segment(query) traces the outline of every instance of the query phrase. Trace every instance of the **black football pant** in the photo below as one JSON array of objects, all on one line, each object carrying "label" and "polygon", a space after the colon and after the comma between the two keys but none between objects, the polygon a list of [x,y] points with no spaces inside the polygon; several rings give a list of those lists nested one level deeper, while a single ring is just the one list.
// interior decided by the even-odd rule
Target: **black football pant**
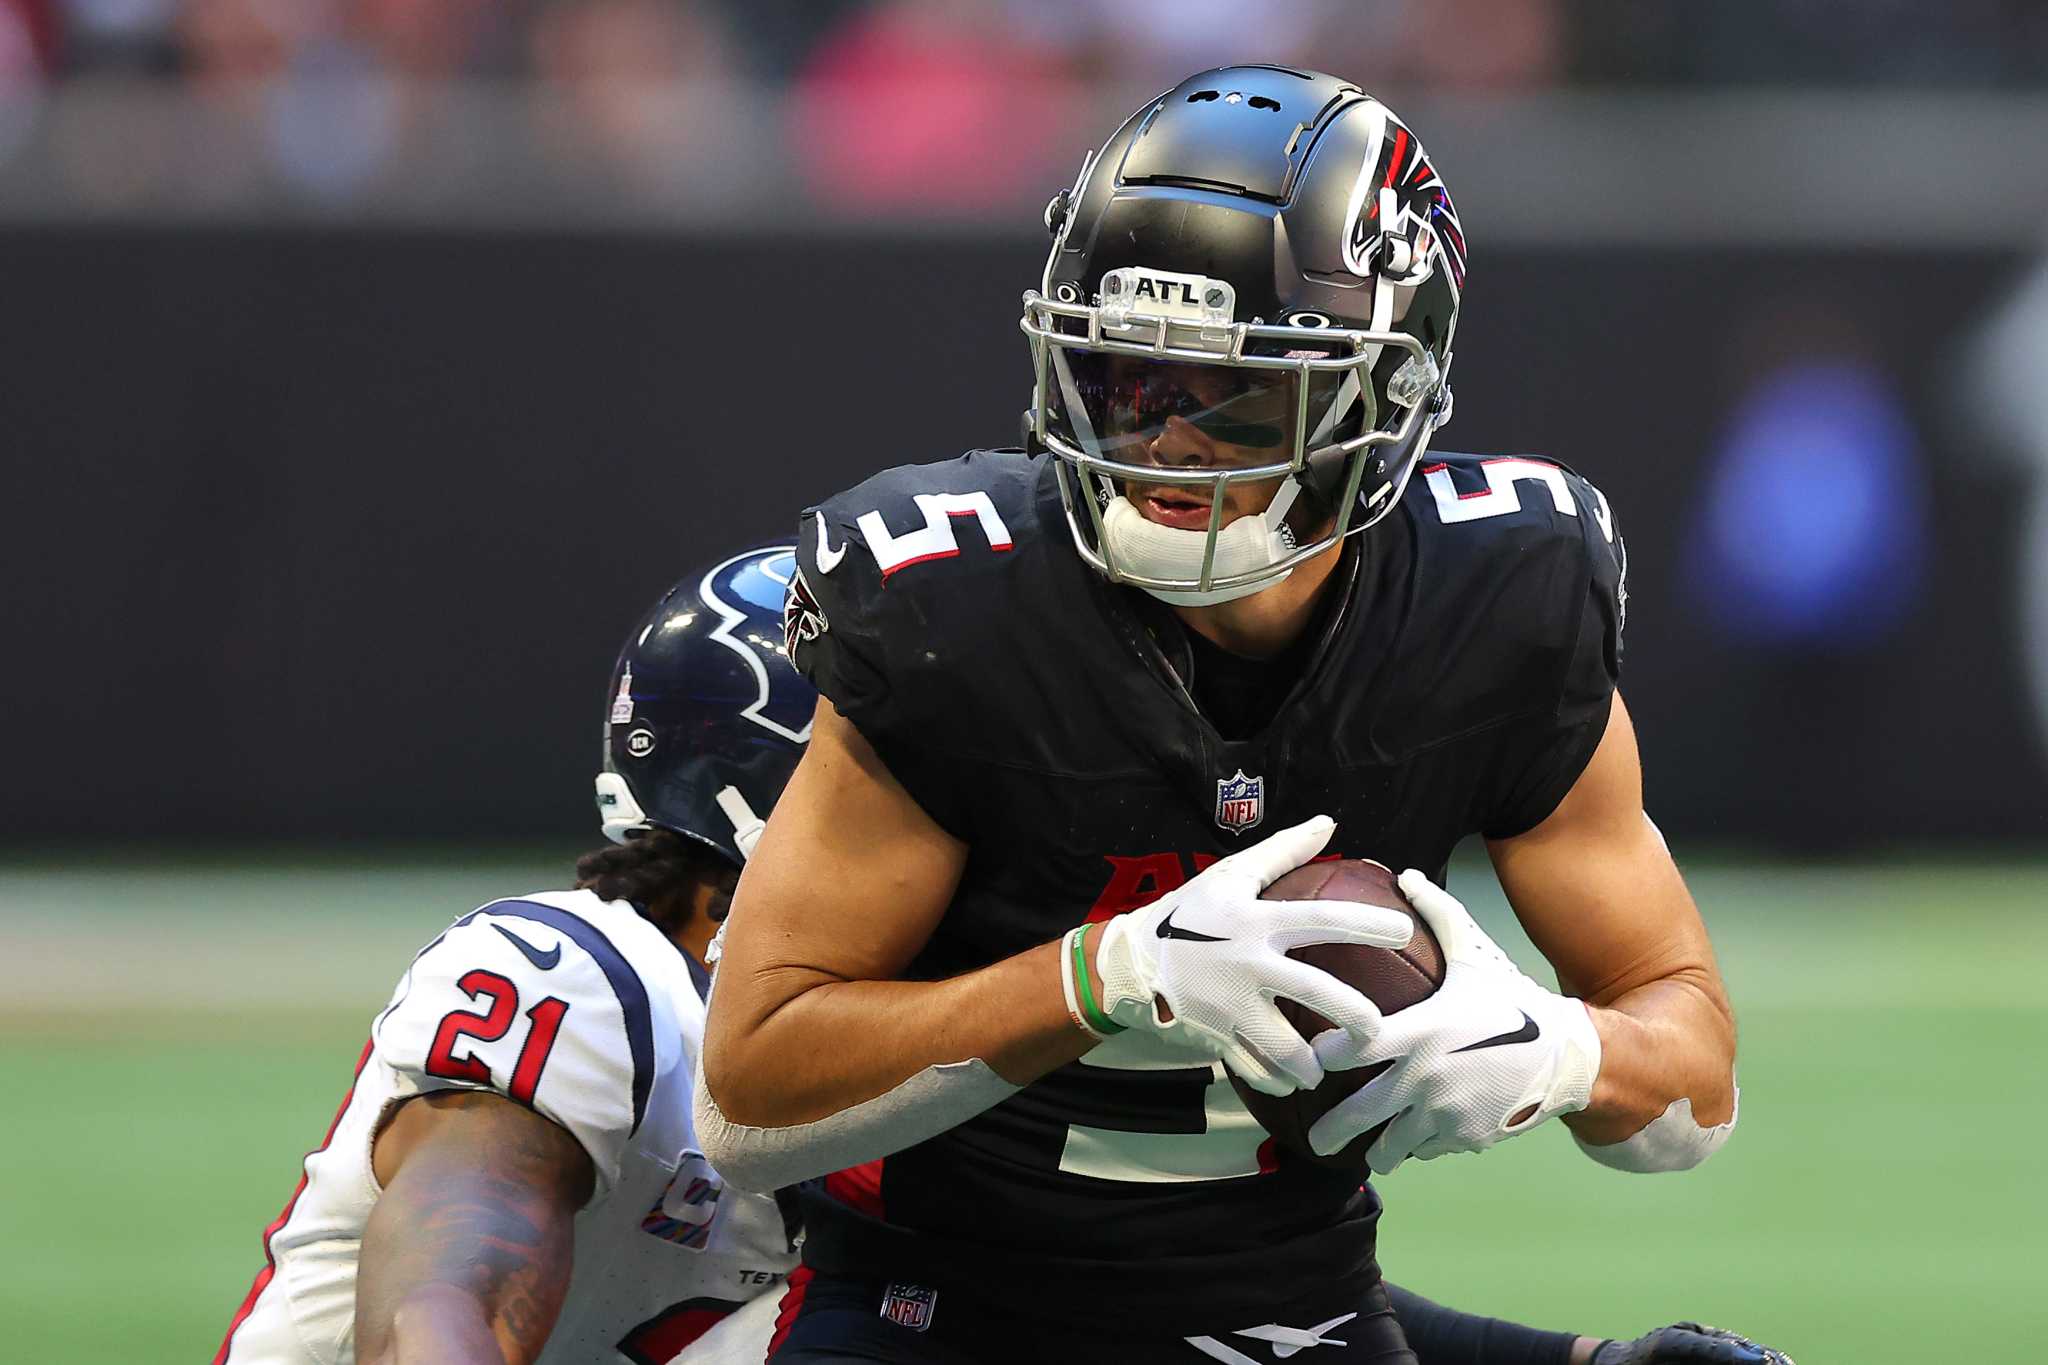
[{"label": "black football pant", "polygon": [[980,1301],[966,1285],[913,1286],[818,1273],[803,1285],[795,1318],[769,1357],[770,1365],[822,1365],[826,1362],[902,1362],[908,1365],[1001,1365],[1046,1362],[1050,1365],[1198,1365],[1268,1365],[1280,1358],[1292,1365],[1416,1365],[1382,1286],[1375,1284],[1363,1301],[1333,1304],[1326,1295],[1276,1307],[1271,1320],[1196,1336],[1098,1326],[1107,1315],[1113,1322],[1114,1303],[1088,1303],[1085,1317],[1071,1313],[1070,1306],[1049,1297],[1026,1313]]}]

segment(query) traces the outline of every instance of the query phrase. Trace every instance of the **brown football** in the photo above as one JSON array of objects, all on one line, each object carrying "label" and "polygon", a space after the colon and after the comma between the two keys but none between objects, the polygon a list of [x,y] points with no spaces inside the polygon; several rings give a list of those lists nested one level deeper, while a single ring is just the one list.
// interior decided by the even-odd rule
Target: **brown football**
[{"label": "brown football", "polygon": [[[1430,997],[1442,984],[1446,968],[1440,944],[1397,885],[1394,872],[1370,860],[1334,860],[1310,863],[1278,879],[1263,893],[1266,900],[1342,900],[1399,909],[1415,919],[1415,935],[1403,950],[1339,943],[1313,944],[1295,950],[1288,955],[1331,974],[1373,1000],[1384,1013],[1391,1014]],[[1289,1158],[1366,1173],[1366,1152],[1384,1124],[1360,1135],[1338,1153],[1319,1158],[1309,1144],[1308,1130],[1329,1109],[1379,1074],[1385,1063],[1329,1073],[1318,1087],[1281,1097],[1263,1095],[1231,1076],[1237,1094]],[[1332,1027],[1326,1019],[1294,1001],[1280,999],[1277,1007],[1306,1039]]]}]

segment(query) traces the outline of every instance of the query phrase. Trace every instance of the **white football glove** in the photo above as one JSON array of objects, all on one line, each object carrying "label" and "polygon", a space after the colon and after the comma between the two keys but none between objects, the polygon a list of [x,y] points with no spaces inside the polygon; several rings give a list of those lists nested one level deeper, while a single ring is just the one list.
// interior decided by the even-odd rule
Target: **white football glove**
[{"label": "white football glove", "polygon": [[1293,1000],[1330,1020],[1338,1037],[1344,1029],[1370,1030],[1380,1017],[1369,998],[1325,972],[1287,957],[1286,952],[1311,943],[1342,942],[1392,948],[1406,946],[1414,923],[1400,911],[1342,901],[1262,901],[1259,894],[1276,879],[1309,861],[1326,845],[1336,825],[1328,816],[1319,816],[1225,857],[1155,903],[1105,922],[1093,963],[1105,1013],[1118,1024],[1193,1043],[1224,1062],[1253,1089],[1274,1096],[1316,1086],[1324,1076],[1313,1050],[1274,1005],[1276,996]]},{"label": "white football glove", "polygon": [[1352,1034],[1325,1034],[1315,1042],[1319,1062],[1332,1072],[1392,1060],[1391,1067],[1332,1108],[1309,1129],[1310,1144],[1318,1154],[1334,1154],[1358,1135],[1389,1119],[1393,1120],[1366,1153],[1373,1171],[1386,1175],[1411,1156],[1425,1160],[1448,1153],[1478,1151],[1587,1104],[1602,1057],[1599,1037],[1584,1003],[1546,989],[1521,971],[1476,923],[1459,901],[1412,868],[1401,875],[1398,884],[1441,943],[1447,967],[1444,983],[1430,998],[1386,1017],[1364,1041]]}]

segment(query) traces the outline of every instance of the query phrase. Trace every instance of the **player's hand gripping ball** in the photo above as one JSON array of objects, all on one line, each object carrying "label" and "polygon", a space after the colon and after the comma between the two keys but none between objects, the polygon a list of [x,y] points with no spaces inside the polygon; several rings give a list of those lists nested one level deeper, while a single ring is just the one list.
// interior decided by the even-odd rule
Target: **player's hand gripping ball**
[{"label": "player's hand gripping ball", "polygon": [[[1265,890],[1264,901],[1322,900],[1355,902],[1399,911],[1415,920],[1414,936],[1405,947],[1388,948],[1346,943],[1316,943],[1293,949],[1287,956],[1326,972],[1365,995],[1387,1016],[1430,997],[1444,981],[1446,963],[1437,939],[1399,887],[1392,870],[1369,859],[1313,862],[1281,877]],[[1246,1106],[1289,1157],[1365,1174],[1367,1150],[1386,1124],[1364,1132],[1330,1156],[1318,1156],[1309,1144],[1308,1129],[1328,1110],[1381,1073],[1390,1063],[1383,1062],[1329,1073],[1316,1087],[1277,1097],[1259,1093],[1232,1074],[1232,1083]],[[1308,1040],[1333,1027],[1331,1022],[1297,1001],[1277,1000],[1282,1015]]]},{"label": "player's hand gripping ball", "polygon": [[1428,998],[1395,1015],[1383,1015],[1375,1029],[1323,1034],[1313,1046],[1327,1073],[1392,1062],[1382,1074],[1337,1102],[1310,1130],[1311,1146],[1325,1154],[1348,1148],[1359,1133],[1385,1127],[1366,1153],[1373,1172],[1387,1175],[1406,1160],[1477,1151],[1587,1105],[1600,1062],[1600,1038],[1585,1003],[1549,990],[1523,973],[1454,897],[1412,868],[1400,876],[1399,887],[1434,934],[1447,962],[1441,987]]},{"label": "player's hand gripping ball", "polygon": [[1342,944],[1394,948],[1408,942],[1414,932],[1411,917],[1369,905],[1297,895],[1278,905],[1261,899],[1261,893],[1317,856],[1336,828],[1325,815],[1275,833],[1217,862],[1150,905],[1106,920],[1095,950],[1094,973],[1103,1012],[1114,1025],[1142,1030],[1201,1049],[1222,1060],[1236,1078],[1265,1094],[1280,1095],[1320,1085],[1325,1071],[1300,1029],[1281,1011],[1291,1002],[1305,1003],[1361,1047],[1384,1019],[1371,1001],[1344,982],[1291,956],[1307,944]]}]

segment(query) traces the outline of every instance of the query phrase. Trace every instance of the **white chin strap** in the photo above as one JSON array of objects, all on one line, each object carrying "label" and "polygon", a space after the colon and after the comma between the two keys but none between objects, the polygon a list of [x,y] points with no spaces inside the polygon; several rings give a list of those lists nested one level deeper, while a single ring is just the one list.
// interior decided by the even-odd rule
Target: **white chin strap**
[{"label": "white chin strap", "polygon": [[[636,801],[624,776],[614,772],[600,772],[595,779],[596,804],[599,810],[603,835],[612,842],[624,844],[632,837],[653,827],[649,818]],[[736,787],[728,786],[718,792],[714,800],[732,825],[734,842],[743,861],[750,859],[765,827],[765,820],[754,812],[742,793]]]},{"label": "white chin strap", "polygon": [[[1209,532],[1165,527],[1149,520],[1121,494],[1110,501],[1104,512],[1103,527],[1106,557],[1118,570],[1144,577],[1200,582]],[[1243,516],[1223,528],[1216,537],[1213,579],[1266,570],[1294,551],[1280,527],[1299,487],[1292,478],[1285,482],[1264,514]],[[1287,568],[1252,582],[1207,590],[1144,588],[1153,596],[1174,605],[1207,606],[1243,598],[1284,581],[1293,571]]]},{"label": "white chin strap", "polygon": [[718,792],[715,799],[721,811],[733,825],[735,843],[743,860],[750,860],[765,827],[765,821],[753,811],[743,795],[734,786],[727,786]]},{"label": "white chin strap", "polygon": [[604,837],[613,843],[624,844],[633,835],[649,828],[648,818],[635,800],[623,776],[614,772],[605,771],[597,774],[595,780],[595,795]]}]

